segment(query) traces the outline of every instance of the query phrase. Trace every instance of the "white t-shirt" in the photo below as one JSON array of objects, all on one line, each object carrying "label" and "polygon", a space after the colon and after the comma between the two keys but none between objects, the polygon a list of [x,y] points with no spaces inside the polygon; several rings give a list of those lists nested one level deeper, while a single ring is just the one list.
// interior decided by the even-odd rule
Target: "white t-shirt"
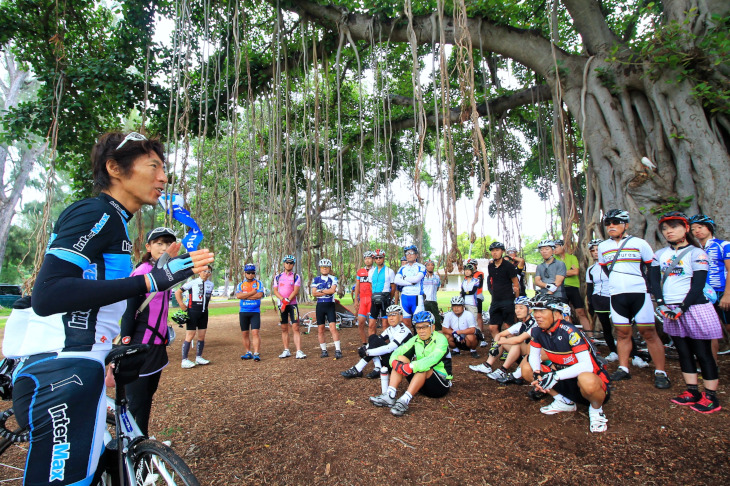
[{"label": "white t-shirt", "polygon": [[437,301],[437,291],[441,284],[441,281],[438,275],[434,274],[429,277],[427,273],[422,281],[425,298],[426,301]]},{"label": "white t-shirt", "polygon": [[[707,271],[709,267],[709,260],[707,254],[702,250],[693,246],[691,250],[684,254],[678,264],[671,272],[666,279],[662,287],[665,302],[669,304],[681,304],[684,300],[690,289],[693,273],[696,271]],[[687,247],[676,250],[670,247],[666,247],[657,251],[652,262],[652,266],[658,266],[662,274],[674,263],[676,259]]]},{"label": "white t-shirt", "polygon": [[[645,279],[641,271],[641,263],[650,264],[654,256],[654,252],[646,241],[637,237],[630,237],[629,241],[623,247],[611,270],[609,278],[610,295],[629,293],[647,293],[647,287]],[[598,262],[602,267],[611,266],[618,249],[628,236],[618,241],[609,238],[598,245]]]},{"label": "white t-shirt", "polygon": [[465,309],[464,312],[458,317],[451,311],[444,315],[444,318],[442,323],[442,327],[450,329],[453,331],[465,330],[476,326],[476,321],[474,315]]},{"label": "white t-shirt", "polygon": [[585,279],[586,283],[592,283],[594,286],[593,291],[593,295],[597,295],[605,297],[610,297],[609,279],[602,267],[597,263],[595,263],[587,269]]}]

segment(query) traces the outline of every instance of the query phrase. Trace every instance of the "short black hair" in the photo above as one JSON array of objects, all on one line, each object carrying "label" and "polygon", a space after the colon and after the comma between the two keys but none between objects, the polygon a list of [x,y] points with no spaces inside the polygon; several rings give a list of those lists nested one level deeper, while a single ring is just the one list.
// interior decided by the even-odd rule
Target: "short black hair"
[{"label": "short black hair", "polygon": [[120,148],[116,149],[125,139],[126,135],[121,132],[116,131],[103,134],[92,149],[91,158],[93,177],[93,192],[96,194],[111,186],[111,179],[106,166],[108,160],[115,160],[123,174],[127,175],[131,169],[134,160],[143,155],[155,153],[164,163],[164,148],[161,142],[155,138],[141,141],[129,140]]}]

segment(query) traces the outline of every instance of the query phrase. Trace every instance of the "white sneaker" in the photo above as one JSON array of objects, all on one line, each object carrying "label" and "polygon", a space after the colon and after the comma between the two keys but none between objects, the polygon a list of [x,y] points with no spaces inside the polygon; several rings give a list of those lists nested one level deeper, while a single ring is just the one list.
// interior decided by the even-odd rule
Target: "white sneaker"
[{"label": "white sneaker", "polygon": [[546,406],[540,408],[541,413],[548,415],[551,415],[563,412],[575,412],[577,408],[575,404],[567,404],[561,400],[555,399],[552,403]]},{"label": "white sneaker", "polygon": [[594,413],[592,407],[589,406],[590,432],[595,433],[599,433],[607,431],[607,424],[608,420],[603,412]]},{"label": "white sneaker", "polygon": [[614,352],[612,352],[604,359],[608,362],[614,362],[618,360],[618,355]]},{"label": "white sneaker", "polygon": [[[302,352],[304,351],[298,350],[295,357],[297,359],[304,359],[308,356]],[[280,357],[282,357],[281,355]]]},{"label": "white sneaker", "polygon": [[181,368],[185,369],[189,369],[195,367],[196,365],[196,363],[188,359],[184,359],[181,364]]},{"label": "white sneaker", "polygon": [[649,367],[649,363],[648,363],[638,356],[636,356],[632,358],[632,365],[635,367],[640,368],[644,368]]},{"label": "white sneaker", "polygon": [[196,356],[196,358],[195,362],[200,365],[206,365],[210,363],[210,361],[206,359],[201,356]]},{"label": "white sneaker", "polygon": [[487,347],[488,345],[488,343],[484,340],[482,340],[479,345],[481,347]]},{"label": "white sneaker", "polygon": [[286,349],[277,357],[282,358],[286,358],[291,356],[289,349]]},{"label": "white sneaker", "polygon": [[487,375],[490,379],[496,380],[500,378],[506,378],[507,374],[505,371],[500,368]]},{"label": "white sneaker", "polygon": [[486,374],[492,373],[492,368],[486,364],[482,363],[483,364],[475,365],[469,365],[469,368],[473,371],[474,371]]}]

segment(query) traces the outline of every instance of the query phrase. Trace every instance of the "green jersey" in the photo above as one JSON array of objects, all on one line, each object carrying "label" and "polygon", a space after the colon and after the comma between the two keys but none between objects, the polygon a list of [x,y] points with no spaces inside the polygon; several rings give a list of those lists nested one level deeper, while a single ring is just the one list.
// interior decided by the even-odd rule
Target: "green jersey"
[{"label": "green jersey", "polygon": [[397,348],[391,355],[390,366],[400,356],[404,356],[408,358],[413,372],[424,372],[432,369],[433,371],[450,380],[453,379],[451,361],[447,339],[441,332],[434,332],[428,342],[424,342],[416,335]]},{"label": "green jersey", "polygon": [[[556,259],[557,258],[564,262],[566,267],[566,271],[571,270],[569,269],[574,268],[579,269],[579,263],[577,257],[571,254],[565,253],[561,258],[556,255]],[[571,276],[567,276],[564,280],[563,285],[567,287],[580,287],[580,282],[578,274]]]}]

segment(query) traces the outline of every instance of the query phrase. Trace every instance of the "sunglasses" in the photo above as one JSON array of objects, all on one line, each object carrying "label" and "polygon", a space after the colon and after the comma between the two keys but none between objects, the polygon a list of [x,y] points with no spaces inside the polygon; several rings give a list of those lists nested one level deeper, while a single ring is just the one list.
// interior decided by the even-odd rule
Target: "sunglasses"
[{"label": "sunglasses", "polygon": [[374,259],[384,259],[384,257],[382,256],[377,256],[379,257],[374,257]]},{"label": "sunglasses", "polygon": [[284,264],[289,264],[293,265],[295,263],[292,261],[285,261]]},{"label": "sunglasses", "polygon": [[128,141],[144,141],[148,139],[143,135],[139,133],[135,132],[130,132],[118,146],[117,146],[116,150],[118,150],[122,148]]},{"label": "sunglasses", "polygon": [[255,272],[253,271],[246,271],[245,274],[255,274]]},{"label": "sunglasses", "polygon": [[404,254],[406,255],[414,255],[417,253],[413,251],[409,251]]},{"label": "sunglasses", "polygon": [[422,330],[426,330],[431,328],[431,325],[423,325],[419,326],[415,326],[415,328],[417,331]]},{"label": "sunglasses", "polygon": [[624,224],[624,222],[618,219],[615,218],[611,218],[604,221],[604,226],[607,226]]}]

